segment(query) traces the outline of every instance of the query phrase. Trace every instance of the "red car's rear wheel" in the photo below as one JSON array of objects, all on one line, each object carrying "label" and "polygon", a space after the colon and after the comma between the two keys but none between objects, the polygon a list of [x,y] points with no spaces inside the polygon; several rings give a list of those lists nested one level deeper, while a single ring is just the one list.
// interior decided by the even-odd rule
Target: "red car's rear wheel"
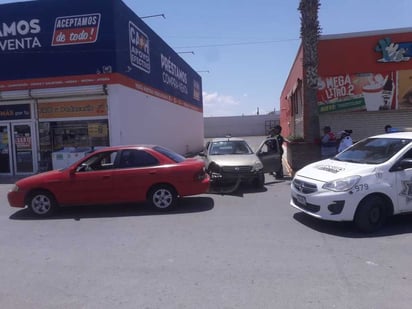
[{"label": "red car's rear wheel", "polygon": [[173,208],[176,204],[177,202],[177,195],[175,189],[168,185],[158,185],[150,190],[148,196],[148,200],[152,207],[157,210],[169,210]]}]

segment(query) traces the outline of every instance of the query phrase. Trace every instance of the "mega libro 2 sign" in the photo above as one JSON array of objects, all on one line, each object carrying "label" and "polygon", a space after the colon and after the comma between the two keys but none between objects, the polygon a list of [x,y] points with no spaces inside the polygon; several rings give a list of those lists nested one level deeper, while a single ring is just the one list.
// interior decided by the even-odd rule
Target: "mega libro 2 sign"
[{"label": "mega libro 2 sign", "polygon": [[202,106],[201,90],[201,77],[120,0],[85,1],[81,0],[60,0],[58,1],[31,1],[0,5],[0,79],[0,91],[31,88],[73,86],[84,84],[115,83],[119,81],[113,76],[120,74],[137,81],[138,89],[148,87],[153,92],[172,101],[177,100],[201,110]]}]

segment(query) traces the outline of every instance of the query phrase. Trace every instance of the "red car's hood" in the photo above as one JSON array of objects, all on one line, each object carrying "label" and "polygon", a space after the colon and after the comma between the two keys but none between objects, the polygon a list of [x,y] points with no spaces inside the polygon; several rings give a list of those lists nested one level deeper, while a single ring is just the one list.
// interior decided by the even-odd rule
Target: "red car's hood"
[{"label": "red car's hood", "polygon": [[17,181],[15,185],[21,186],[25,186],[30,185],[36,183],[36,184],[59,180],[60,179],[69,172],[66,168],[65,170],[54,170],[45,172],[30,176],[24,178]]}]

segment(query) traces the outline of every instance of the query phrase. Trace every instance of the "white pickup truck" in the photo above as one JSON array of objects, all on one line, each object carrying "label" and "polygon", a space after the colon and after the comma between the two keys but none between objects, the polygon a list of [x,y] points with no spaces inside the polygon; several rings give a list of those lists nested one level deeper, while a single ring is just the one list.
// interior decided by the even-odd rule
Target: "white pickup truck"
[{"label": "white pickup truck", "polygon": [[360,141],[334,157],[307,165],[296,173],[291,184],[291,205],[307,214],[320,219],[335,221],[353,221],[361,231],[370,232],[379,229],[385,222],[388,216],[409,212],[412,212],[412,132],[399,132],[373,136]]}]

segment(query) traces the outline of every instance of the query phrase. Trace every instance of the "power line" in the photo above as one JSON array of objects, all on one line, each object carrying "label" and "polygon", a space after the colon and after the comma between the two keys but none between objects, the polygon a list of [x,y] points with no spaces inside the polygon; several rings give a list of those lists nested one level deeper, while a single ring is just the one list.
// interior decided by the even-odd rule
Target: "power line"
[{"label": "power line", "polygon": [[173,47],[176,49],[181,48],[191,49],[189,48],[197,48],[216,47],[234,46],[247,45],[252,45],[267,44],[278,43],[294,41],[300,41],[300,37],[299,39],[294,39],[276,40],[260,41],[240,42],[230,43],[214,44],[202,45],[182,46],[177,46]]}]

